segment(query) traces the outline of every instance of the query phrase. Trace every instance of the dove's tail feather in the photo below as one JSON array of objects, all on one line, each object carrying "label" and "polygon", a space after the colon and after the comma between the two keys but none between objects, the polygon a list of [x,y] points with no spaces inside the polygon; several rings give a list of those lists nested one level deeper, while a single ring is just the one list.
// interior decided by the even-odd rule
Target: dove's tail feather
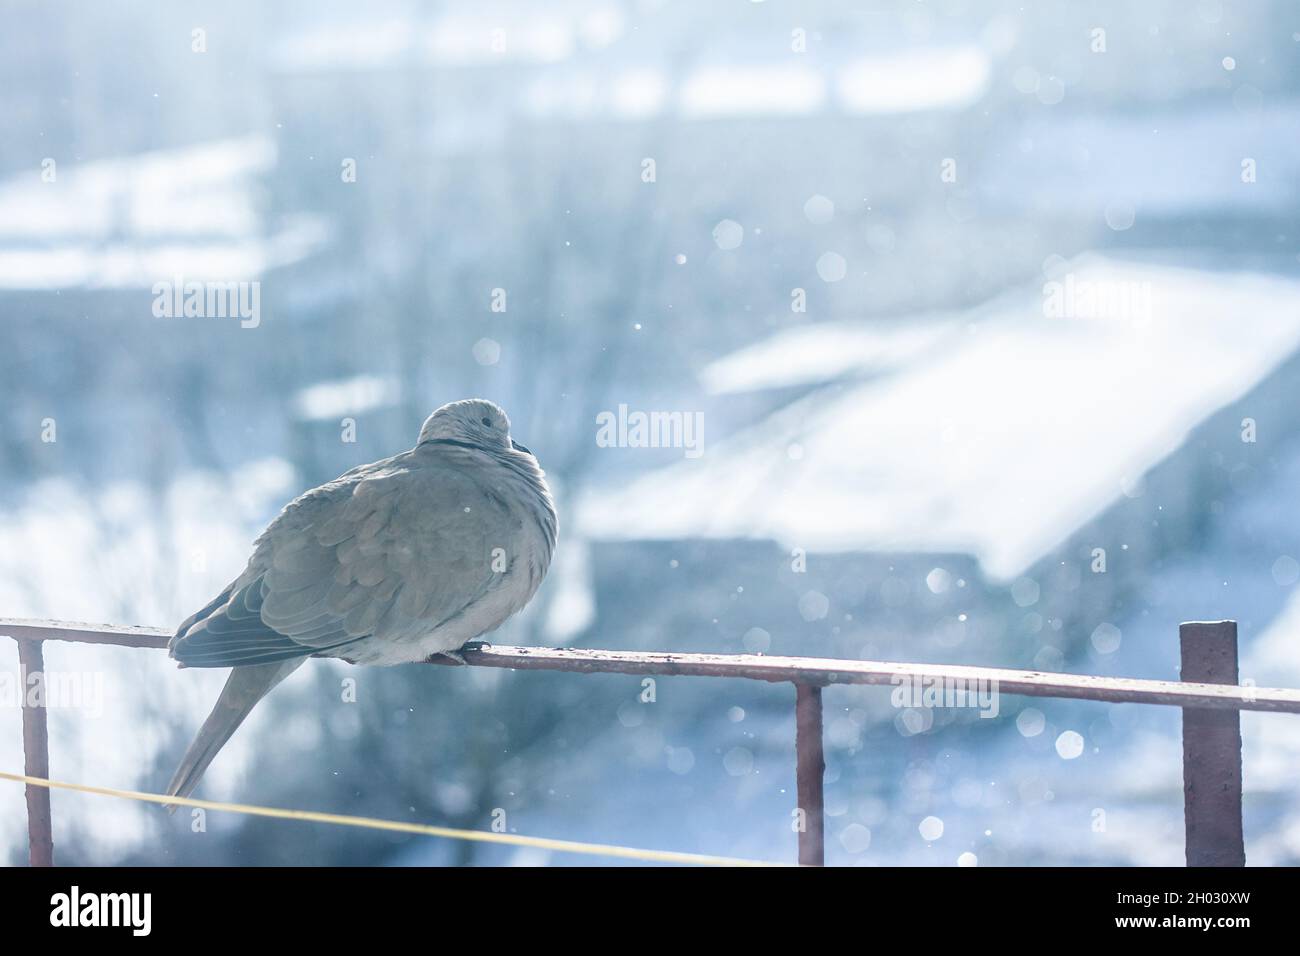
[{"label": "dove's tail feather", "polygon": [[[232,671],[214,707],[186,752],[166,791],[168,796],[188,797],[197,785],[210,763],[258,702],[272,689],[302,663],[304,658],[280,662],[236,667]],[[174,812],[176,805],[168,803],[167,809]]]}]

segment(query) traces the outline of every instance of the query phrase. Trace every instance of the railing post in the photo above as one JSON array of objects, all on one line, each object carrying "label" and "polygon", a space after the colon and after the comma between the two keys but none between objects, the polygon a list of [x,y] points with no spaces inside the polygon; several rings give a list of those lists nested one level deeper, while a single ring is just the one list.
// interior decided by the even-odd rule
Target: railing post
[{"label": "railing post", "polygon": [[[1242,814],[1242,748],[1239,711],[1187,707],[1182,709],[1186,850],[1187,866],[1245,866]],[[1238,681],[1237,623],[1233,621],[1181,623],[1180,627],[1181,679],[1185,681],[1236,685]]]},{"label": "railing post", "polygon": [[[23,695],[22,724],[25,776],[49,778],[49,756],[47,714],[44,698],[44,676],[43,645],[41,641],[17,639],[20,670],[20,691]],[[46,788],[27,785],[25,789],[29,835],[29,861],[31,866],[53,866],[52,821],[50,799],[50,791]],[[30,689],[27,682],[31,674],[41,674],[42,698],[40,704],[32,705],[28,698]]]},{"label": "railing post", "polygon": [[821,687],[814,684],[796,683],[796,735],[798,808],[803,814],[803,827],[799,833],[799,861],[801,865],[824,866],[824,797],[823,793],[825,765],[823,745],[823,719]]}]

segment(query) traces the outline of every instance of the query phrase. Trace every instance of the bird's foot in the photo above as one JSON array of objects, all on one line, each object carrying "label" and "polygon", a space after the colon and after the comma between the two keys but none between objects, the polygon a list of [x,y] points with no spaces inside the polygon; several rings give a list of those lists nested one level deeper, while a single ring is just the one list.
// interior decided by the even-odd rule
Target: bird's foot
[{"label": "bird's foot", "polygon": [[441,652],[441,656],[449,659],[459,665],[464,666],[468,664],[464,656],[464,652],[469,651],[477,651],[491,646],[488,642],[480,641],[470,641],[461,646],[460,649]]}]

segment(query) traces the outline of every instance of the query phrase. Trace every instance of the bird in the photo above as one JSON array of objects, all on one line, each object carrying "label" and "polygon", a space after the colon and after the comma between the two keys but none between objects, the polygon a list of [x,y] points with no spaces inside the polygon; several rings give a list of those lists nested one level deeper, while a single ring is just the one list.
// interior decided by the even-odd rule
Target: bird
[{"label": "bird", "polygon": [[245,570],[206,605],[183,622],[168,643],[169,656],[183,668],[233,668],[217,702],[185,754],[168,787],[167,796],[188,798],[221,748],[262,698],[310,657],[334,657],[356,664],[384,666],[420,661],[442,654],[464,663],[458,649],[498,627],[532,600],[549,568],[558,533],[558,516],[544,473],[531,451],[511,438],[509,417],[498,405],[482,398],[444,404],[425,420],[413,449],[358,467],[293,499],[257,539]]}]

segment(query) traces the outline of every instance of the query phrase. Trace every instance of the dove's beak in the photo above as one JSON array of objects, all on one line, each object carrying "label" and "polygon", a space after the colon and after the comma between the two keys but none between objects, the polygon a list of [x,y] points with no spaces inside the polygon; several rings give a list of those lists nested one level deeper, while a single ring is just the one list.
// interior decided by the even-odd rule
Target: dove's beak
[{"label": "dove's beak", "polygon": [[531,451],[527,447],[520,444],[512,438],[511,440],[511,444],[514,450],[522,452],[527,454],[531,454]]}]

